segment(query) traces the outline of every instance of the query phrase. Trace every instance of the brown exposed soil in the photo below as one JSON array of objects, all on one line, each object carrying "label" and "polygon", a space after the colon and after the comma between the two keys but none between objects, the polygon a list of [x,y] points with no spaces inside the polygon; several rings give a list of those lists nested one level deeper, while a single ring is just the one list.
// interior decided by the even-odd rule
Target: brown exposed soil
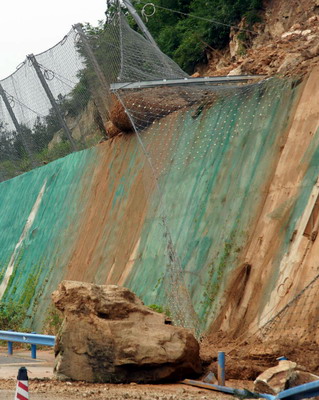
[{"label": "brown exposed soil", "polygon": [[[199,67],[195,76],[218,76],[230,74],[256,74],[292,76],[303,76],[319,64],[319,0],[292,0],[288,2],[276,0],[267,0],[265,4],[265,10],[262,14],[263,22],[255,25],[251,28],[255,33],[247,36],[245,41],[239,41],[237,32],[232,32],[230,47],[224,51],[211,51],[208,65]],[[201,355],[207,368],[217,373],[217,350],[224,350],[227,355],[226,362],[227,378],[253,380],[265,369],[275,365],[277,357],[283,356],[304,366],[312,373],[319,374],[318,345],[314,342],[297,343],[286,339],[265,343],[241,340],[231,341],[225,334],[212,333],[202,341]],[[112,151],[118,151],[115,141],[111,148],[106,149],[105,164],[95,175],[93,186],[95,195],[85,211],[86,217],[82,220],[91,222],[81,229],[76,248],[70,261],[68,278],[89,280],[94,276],[101,261],[96,262],[91,257],[102,236],[108,237],[108,232],[97,231],[97,227],[106,225],[100,222],[100,218],[112,221],[109,204],[104,204],[105,194],[110,186],[105,175]],[[187,389],[180,385],[90,385],[82,383],[64,383],[53,381],[46,382],[34,381],[34,393],[61,393],[66,399],[75,397],[83,391],[83,397],[107,399],[116,398],[157,399],[228,398],[223,395],[194,388]],[[133,190],[140,191],[139,204],[130,204],[126,211],[136,230],[133,241],[127,243],[126,229],[120,229],[119,238],[116,242],[119,249],[113,262],[105,259],[103,264],[108,266],[105,282],[110,283],[117,282],[120,277],[129,267],[126,262],[134,252],[144,218],[142,203],[146,204],[141,175],[135,182]],[[179,93],[170,93],[144,89],[142,101],[139,92],[126,99],[126,106],[136,115],[141,114],[141,124],[149,124],[159,116],[163,116],[191,104]],[[116,128],[110,127],[117,134],[121,131],[132,131],[132,126],[121,104],[116,100],[111,113],[111,118]],[[250,274],[250,264],[246,264],[234,280],[233,285],[243,292]],[[100,207],[101,211],[98,216],[92,215],[90,210]],[[6,381],[1,381],[0,387],[8,388]],[[234,300],[234,310],[239,305],[237,301],[241,296]],[[124,254],[123,248],[129,249]],[[245,28],[245,20],[241,25]],[[87,247],[94,250],[88,252]]]},{"label": "brown exposed soil", "polygon": [[294,0],[289,1],[269,0],[264,2],[264,11],[260,15],[262,22],[249,27],[244,19],[239,26],[250,31],[243,31],[239,33],[233,30],[231,33],[229,47],[223,51],[209,50],[208,55],[209,61],[206,66],[199,66],[195,76],[203,75],[207,76],[253,74],[261,74],[270,75],[279,74],[285,76],[301,76],[308,72],[319,63],[319,6],[317,0]]},{"label": "brown exposed soil", "polygon": [[[210,399],[219,400],[224,400],[233,399],[233,397],[222,393],[179,384],[155,385],[149,385],[129,384],[125,385],[101,384],[89,384],[82,382],[63,382],[49,379],[45,380],[34,379],[29,382],[29,388],[30,398],[37,400],[60,400],[81,399],[86,398],[94,400],[120,400],[124,399],[145,400],[206,400]],[[5,399],[13,398],[16,384],[15,380],[0,380],[0,400]]]},{"label": "brown exposed soil", "polygon": [[293,339],[289,340],[286,339],[262,343],[256,339],[253,341],[248,342],[244,340],[230,341],[225,336],[216,334],[204,339],[201,346],[201,356],[206,364],[206,370],[211,370],[217,374],[217,350],[226,352],[226,363],[227,379],[255,380],[257,376],[268,368],[275,366],[278,362],[277,358],[283,356],[292,361],[296,362],[310,372],[319,375],[319,366],[317,353],[318,345],[314,342],[297,342]]},{"label": "brown exposed soil", "polygon": [[[136,168],[131,168],[131,174],[123,184],[128,186],[130,191],[139,194],[130,196],[128,201],[122,201],[117,213],[113,212],[113,206],[117,199],[117,192],[122,176],[122,171],[129,170],[127,153],[135,153],[137,144],[127,135],[122,137],[116,137],[98,146],[99,155],[102,159],[95,168],[89,190],[90,196],[84,203],[83,218],[79,218],[79,225],[70,234],[77,238],[69,261],[66,279],[90,282],[98,275],[101,282],[112,284],[117,283],[124,272],[132,266],[132,257],[138,257],[135,249],[139,239],[145,216],[145,210],[148,194],[145,190],[143,170],[139,169],[144,161],[143,155],[137,155],[135,164]],[[106,246],[106,243],[114,245],[114,251],[107,254],[96,250],[98,246]],[[112,159],[113,161],[112,171],[108,168]],[[119,223],[119,219],[126,221],[126,225]],[[150,193],[153,188],[149,187]]]}]

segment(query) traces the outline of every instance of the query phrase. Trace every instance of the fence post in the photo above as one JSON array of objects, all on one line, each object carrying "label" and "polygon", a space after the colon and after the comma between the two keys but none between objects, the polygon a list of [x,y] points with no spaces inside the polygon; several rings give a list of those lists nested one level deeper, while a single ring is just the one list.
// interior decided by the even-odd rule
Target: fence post
[{"label": "fence post", "polygon": [[40,66],[35,57],[33,54],[27,55],[27,59],[30,60],[40,81],[43,88],[59,120],[60,124],[66,135],[71,144],[73,151],[76,151],[77,149],[76,145],[69,129],[63,117],[58,105],[55,100],[53,95],[51,91],[41,70]]},{"label": "fence post", "polygon": [[[93,68],[98,81],[101,86],[103,90],[103,96],[97,96],[102,98],[97,100],[97,106],[101,99],[103,106],[103,111],[99,110],[100,107],[97,107],[99,112],[101,116],[104,123],[105,124],[109,118],[110,111],[111,107],[110,94],[110,86],[106,79],[104,74],[101,69],[89,42],[83,30],[83,25],[80,23],[73,25],[73,28],[80,38],[84,49],[87,56]],[[107,118],[105,121],[103,117],[105,111]]]},{"label": "fence post", "polygon": [[130,0],[123,0],[123,2],[125,6],[143,33],[144,35],[149,41],[159,52],[159,53],[161,60],[170,72],[172,72],[171,66],[170,65],[167,61],[166,57],[162,52],[141,18],[140,17],[138,13],[132,4]]},{"label": "fence post", "polygon": [[17,134],[21,137],[22,143],[31,162],[31,163],[34,168],[35,164],[32,155],[25,138],[20,125],[16,117],[8,99],[7,95],[0,82],[0,96],[1,96],[9,114],[14,125],[16,130]]},{"label": "fence post", "polygon": [[124,5],[125,5],[137,24],[141,30],[147,38],[153,45],[154,47],[158,48],[158,46],[154,39],[148,30],[142,19],[140,17],[130,1],[131,0],[123,0]]}]

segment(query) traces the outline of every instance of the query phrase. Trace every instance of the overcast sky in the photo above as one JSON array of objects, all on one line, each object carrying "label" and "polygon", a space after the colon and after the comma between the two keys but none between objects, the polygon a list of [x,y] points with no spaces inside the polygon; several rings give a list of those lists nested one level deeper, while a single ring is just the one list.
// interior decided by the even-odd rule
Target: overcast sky
[{"label": "overcast sky", "polygon": [[20,63],[24,60],[26,55],[32,53],[36,54],[49,48],[61,40],[70,29],[72,25],[78,22],[89,22],[96,26],[99,20],[105,20],[104,12],[106,8],[106,0],[100,0],[0,0],[0,79],[4,78],[12,73]]}]

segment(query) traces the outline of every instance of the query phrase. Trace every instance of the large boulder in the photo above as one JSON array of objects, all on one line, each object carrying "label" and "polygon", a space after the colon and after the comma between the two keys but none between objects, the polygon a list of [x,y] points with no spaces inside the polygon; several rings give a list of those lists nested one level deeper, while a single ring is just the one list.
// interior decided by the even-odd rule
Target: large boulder
[{"label": "large boulder", "polygon": [[190,331],[186,329],[170,325],[163,314],[158,313],[146,307],[138,297],[126,288],[113,285],[104,286],[72,281],[63,281],[52,295],[54,304],[64,315],[64,320],[56,341],[55,352],[56,357],[55,372],[58,378],[63,379],[82,380],[90,382],[152,382],[168,380],[176,380],[186,377],[190,377],[200,373],[199,345]]},{"label": "large boulder", "polygon": [[283,360],[278,363],[278,365],[268,369],[258,376],[254,382],[254,391],[261,393],[267,393],[272,395],[276,395],[282,391],[290,388],[296,386],[306,383],[318,380],[319,377],[306,371],[304,367],[301,366],[294,362],[286,360]]}]

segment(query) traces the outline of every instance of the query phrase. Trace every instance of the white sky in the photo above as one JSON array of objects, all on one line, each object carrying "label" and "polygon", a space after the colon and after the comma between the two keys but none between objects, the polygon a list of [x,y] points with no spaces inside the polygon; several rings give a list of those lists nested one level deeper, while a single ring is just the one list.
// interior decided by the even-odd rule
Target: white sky
[{"label": "white sky", "polygon": [[99,20],[105,20],[106,0],[54,0],[50,1],[44,0],[0,0],[0,80],[14,72],[17,66],[24,60],[26,55],[32,53],[37,54],[51,47],[61,40],[68,32],[73,24],[80,22],[84,23],[88,22],[95,26]]}]

